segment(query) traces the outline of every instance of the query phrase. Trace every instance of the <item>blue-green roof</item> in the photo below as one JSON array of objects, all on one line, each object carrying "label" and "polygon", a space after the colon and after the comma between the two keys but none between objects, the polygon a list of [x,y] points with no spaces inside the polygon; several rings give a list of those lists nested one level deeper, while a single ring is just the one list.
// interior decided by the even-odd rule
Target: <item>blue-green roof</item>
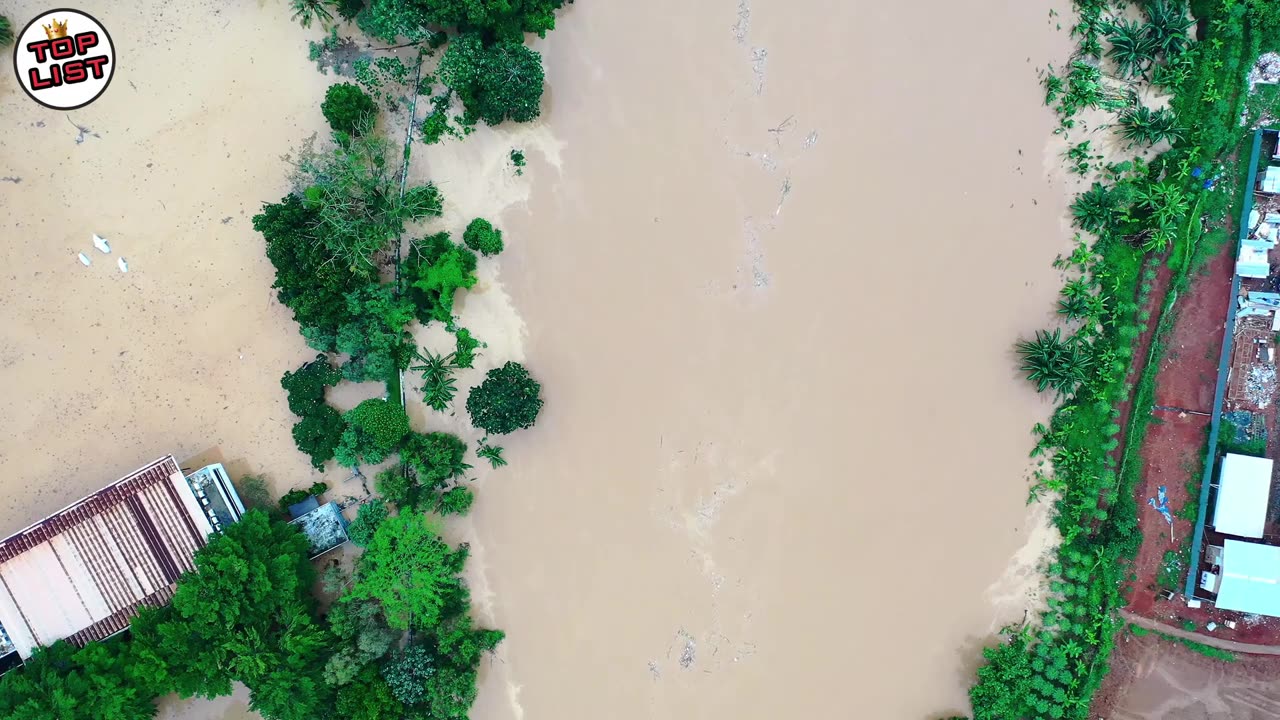
[{"label": "blue-green roof", "polygon": [[1280,617],[1280,547],[1227,539],[1224,545],[1222,564],[1222,574],[1216,604],[1217,608],[1248,613]]}]

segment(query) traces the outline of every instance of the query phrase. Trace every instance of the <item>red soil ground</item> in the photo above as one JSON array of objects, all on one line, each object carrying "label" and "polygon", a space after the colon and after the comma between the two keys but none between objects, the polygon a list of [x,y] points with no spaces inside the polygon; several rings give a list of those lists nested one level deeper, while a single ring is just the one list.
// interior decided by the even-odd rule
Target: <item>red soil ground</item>
[{"label": "red soil ground", "polygon": [[[1197,489],[1203,465],[1208,426],[1227,309],[1229,304],[1234,255],[1229,244],[1194,278],[1186,294],[1178,300],[1176,321],[1166,341],[1166,351],[1157,374],[1153,418],[1141,455],[1143,466],[1142,478],[1136,492],[1143,543],[1131,570],[1137,575],[1127,588],[1130,612],[1178,626],[1189,619],[1202,628],[1212,620],[1219,624],[1212,635],[1245,643],[1280,644],[1280,620],[1251,618],[1247,622],[1240,614],[1205,608],[1190,609],[1180,592],[1171,600],[1160,599],[1158,580],[1165,552],[1188,548],[1195,524],[1176,516],[1186,502],[1195,509],[1199,497],[1188,497],[1188,480]],[[1171,510],[1175,513],[1172,535],[1164,517],[1146,503],[1164,485]],[[1238,621],[1234,630],[1221,625],[1227,620]]]}]

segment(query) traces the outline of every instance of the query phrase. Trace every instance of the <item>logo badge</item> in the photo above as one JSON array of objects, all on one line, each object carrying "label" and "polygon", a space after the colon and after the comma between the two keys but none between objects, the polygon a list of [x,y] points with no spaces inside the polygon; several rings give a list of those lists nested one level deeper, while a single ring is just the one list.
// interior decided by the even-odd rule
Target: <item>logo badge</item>
[{"label": "logo badge", "polygon": [[93,17],[78,10],[58,9],[45,12],[26,25],[16,39],[14,47],[14,67],[19,83],[31,98],[43,106],[57,110],[71,110],[84,107],[99,97],[110,83],[115,70],[115,54],[111,39],[103,26]]}]

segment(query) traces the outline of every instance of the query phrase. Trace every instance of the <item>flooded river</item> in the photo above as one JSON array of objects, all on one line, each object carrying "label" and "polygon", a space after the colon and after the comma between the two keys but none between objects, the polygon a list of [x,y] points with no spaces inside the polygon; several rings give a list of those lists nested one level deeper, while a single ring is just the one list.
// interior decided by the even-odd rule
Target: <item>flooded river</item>
[{"label": "flooded river", "polygon": [[[505,440],[510,467],[481,474],[474,513],[453,531],[473,543],[472,579],[483,620],[506,630],[509,638],[485,669],[474,719],[841,716],[920,718],[962,710],[979,648],[1003,622],[1021,618],[1045,535],[1024,506],[1030,427],[1049,407],[1017,378],[1011,340],[1047,323],[1059,280],[1048,264],[1065,247],[1064,202],[1035,68],[1066,54],[1066,36],[1042,4],[894,4],[755,1],[596,3],[570,5],[541,49],[549,80],[544,120],[414,152],[414,176],[439,180],[448,202],[445,227],[490,215],[505,229],[509,251],[481,266],[482,283],[460,303],[464,323],[486,341],[485,364],[521,357],[543,383],[547,405],[537,427]],[[237,472],[266,472],[280,489],[315,479],[288,435],[292,421],[277,379],[309,355],[285,311],[272,300],[270,268],[248,218],[286,190],[286,153],[323,123],[317,105],[328,80],[306,62],[305,39],[280,3],[183,4],[83,5],[113,32],[121,68],[104,98],[68,116],[34,106],[7,77],[0,78],[0,177],[5,226],[0,418],[0,502],[6,531],[16,529],[154,457],[222,458]],[[189,30],[199,50],[226,60],[167,77],[165,39]],[[173,718],[245,718],[243,697],[215,704],[167,706]],[[87,244],[93,231],[109,237],[131,266],[127,276]],[[531,163],[518,178],[503,161],[511,148],[524,149]],[[415,407],[418,428],[452,426]],[[21,19],[44,8],[23,0],[8,12]]]}]

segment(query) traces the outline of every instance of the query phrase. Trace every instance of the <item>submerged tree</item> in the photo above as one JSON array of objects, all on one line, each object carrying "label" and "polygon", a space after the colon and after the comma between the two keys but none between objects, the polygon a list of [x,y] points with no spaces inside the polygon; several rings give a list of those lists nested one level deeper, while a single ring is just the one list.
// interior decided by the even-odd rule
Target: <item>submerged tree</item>
[{"label": "submerged tree", "polygon": [[348,423],[335,454],[339,462],[349,467],[353,467],[363,461],[372,464],[380,463],[399,448],[400,443],[409,432],[409,421],[403,409],[396,403],[386,400],[374,398],[362,402],[342,417]]},{"label": "submerged tree", "polygon": [[349,83],[340,83],[329,87],[321,107],[322,113],[334,131],[351,136],[361,135],[373,129],[377,116],[377,107],[372,98],[356,85]]},{"label": "submerged tree", "polygon": [[490,370],[482,383],[471,390],[465,403],[473,425],[493,434],[506,434],[519,429],[531,427],[535,422],[543,403],[539,395],[541,387],[524,366],[514,362],[509,362],[504,365]]},{"label": "submerged tree", "polygon": [[1036,384],[1038,392],[1051,387],[1061,394],[1069,394],[1083,380],[1085,370],[1091,365],[1090,357],[1080,341],[1073,337],[1064,340],[1059,329],[1051,331],[1037,331],[1035,339],[1030,341],[1020,341],[1016,346],[1023,363],[1020,369],[1026,373],[1029,380]]},{"label": "submerged tree", "polygon": [[396,629],[430,628],[437,624],[448,599],[461,588],[457,575],[466,559],[466,549],[451,550],[424,515],[414,512],[404,512],[383,522],[376,531],[372,541],[358,561],[356,579],[351,592],[351,598],[376,600],[380,603],[389,625]]},{"label": "submerged tree", "polygon": [[1122,135],[1129,140],[1149,145],[1166,140],[1174,142],[1182,138],[1183,130],[1177,126],[1176,117],[1172,110],[1165,108],[1154,110],[1143,105],[1136,105],[1128,108],[1120,114],[1119,121],[1122,127]]},{"label": "submerged tree", "polygon": [[495,126],[505,121],[528,122],[539,116],[544,77],[540,55],[520,42],[512,41],[486,45],[478,35],[468,34],[452,40],[440,62],[439,75],[445,85],[461,98],[465,111],[464,124],[473,124],[478,120]]},{"label": "submerged tree", "polygon": [[1111,48],[1108,55],[1115,64],[1118,75],[1122,77],[1134,77],[1142,75],[1155,58],[1158,48],[1156,43],[1147,29],[1135,21],[1116,19],[1110,22],[1108,38]]}]

